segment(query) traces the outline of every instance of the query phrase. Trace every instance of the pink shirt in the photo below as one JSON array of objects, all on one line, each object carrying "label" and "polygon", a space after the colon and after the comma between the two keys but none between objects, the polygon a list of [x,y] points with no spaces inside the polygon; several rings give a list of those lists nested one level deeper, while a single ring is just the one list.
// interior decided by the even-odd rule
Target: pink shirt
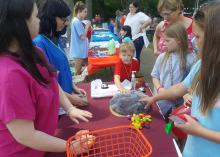
[{"label": "pink shirt", "polygon": [[[158,44],[159,51],[162,53],[165,51],[164,42],[164,34],[166,30],[169,26],[167,22],[165,21],[163,26],[162,27],[162,28],[159,35],[160,36]],[[192,50],[193,46],[192,48],[192,39],[194,36],[192,30],[192,22],[189,27],[186,29],[187,33],[188,41],[188,46],[189,50]]]},{"label": "pink shirt", "polygon": [[40,84],[18,63],[16,58],[8,55],[0,55],[0,70],[1,74],[0,79],[0,157],[43,157],[45,152],[37,151],[25,146],[20,144],[15,140],[6,127],[6,124],[16,119],[21,119],[30,120],[34,122],[35,129],[47,133],[53,136],[57,125],[58,111],[59,102],[58,101],[58,85],[55,76],[50,76],[47,71],[44,67],[38,65],[38,67],[43,76],[48,80],[50,80],[50,84],[45,87]]}]

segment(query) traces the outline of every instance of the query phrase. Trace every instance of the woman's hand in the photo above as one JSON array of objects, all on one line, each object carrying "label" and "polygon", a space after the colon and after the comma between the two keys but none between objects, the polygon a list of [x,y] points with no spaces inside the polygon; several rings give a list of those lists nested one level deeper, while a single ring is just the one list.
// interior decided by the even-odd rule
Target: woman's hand
[{"label": "woman's hand", "polygon": [[179,124],[175,123],[175,125],[178,129],[179,128],[188,134],[196,135],[200,134],[198,132],[202,130],[203,128],[197,121],[190,116],[185,114],[184,115],[187,121],[185,121],[187,122],[183,124]]},{"label": "woman's hand", "polygon": [[187,94],[184,95],[183,98],[186,105],[187,106],[191,107],[192,103],[192,96],[191,95],[187,93]]},{"label": "woman's hand", "polygon": [[82,95],[82,96],[86,96],[87,94],[85,90],[77,87],[78,86],[74,86],[75,93]]},{"label": "woman's hand", "polygon": [[73,120],[75,123],[79,124],[78,118],[79,119],[84,121],[87,122],[89,121],[88,118],[92,118],[93,114],[92,116],[92,113],[89,112],[84,110],[79,109],[75,107],[71,107],[67,112],[67,113],[71,120]]},{"label": "woman's hand", "polygon": [[79,97],[81,96],[76,94],[72,94],[69,96],[68,97],[70,101],[73,105],[78,107],[83,106],[89,105],[88,104],[88,100],[87,102],[86,96]]}]

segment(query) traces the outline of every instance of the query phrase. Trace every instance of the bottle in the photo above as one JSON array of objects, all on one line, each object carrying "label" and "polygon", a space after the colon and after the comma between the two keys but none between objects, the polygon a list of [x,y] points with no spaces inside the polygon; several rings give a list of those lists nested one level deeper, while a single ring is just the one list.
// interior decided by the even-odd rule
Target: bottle
[{"label": "bottle", "polygon": [[115,43],[113,39],[111,39],[108,43],[108,55],[113,55],[115,52]]},{"label": "bottle", "polygon": [[136,83],[135,72],[137,71],[132,71],[131,82],[131,90],[136,90]]}]

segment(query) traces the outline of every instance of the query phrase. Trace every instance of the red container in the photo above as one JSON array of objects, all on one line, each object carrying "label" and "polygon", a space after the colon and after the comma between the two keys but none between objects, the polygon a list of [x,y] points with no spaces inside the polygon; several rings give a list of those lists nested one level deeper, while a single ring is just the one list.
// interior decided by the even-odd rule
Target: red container
[{"label": "red container", "polygon": [[[173,111],[171,115],[181,115],[179,114],[183,115],[185,114],[190,115],[191,111],[191,107],[188,107],[184,105],[179,106],[177,109],[176,109]],[[187,134],[178,128],[177,128],[174,126],[173,125],[172,132],[177,138],[182,139],[182,140],[187,138]]]}]

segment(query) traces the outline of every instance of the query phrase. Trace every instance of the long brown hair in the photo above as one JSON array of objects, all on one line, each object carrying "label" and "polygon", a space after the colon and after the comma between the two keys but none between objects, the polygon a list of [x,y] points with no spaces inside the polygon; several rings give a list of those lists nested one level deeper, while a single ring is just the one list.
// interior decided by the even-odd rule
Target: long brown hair
[{"label": "long brown hair", "polygon": [[[183,73],[186,69],[186,58],[188,51],[188,44],[187,33],[185,27],[180,23],[175,23],[177,24],[173,24],[166,29],[165,34],[164,32],[165,37],[173,38],[177,41],[179,41],[178,46],[178,48],[177,53],[180,59],[180,67]],[[169,57],[170,53],[168,52],[169,53],[165,53],[165,58],[164,56],[163,65],[166,62]]]},{"label": "long brown hair", "polygon": [[203,31],[204,29],[204,42],[202,50],[202,59],[201,68],[199,72],[197,74],[193,81],[192,88],[192,89],[195,93],[197,95],[202,98],[201,99],[200,110],[205,115],[213,108],[216,102],[220,95],[219,96],[220,90],[220,69],[219,71],[220,65],[220,43],[219,45],[220,37],[220,20],[219,16],[220,12],[220,2],[216,1],[208,3],[207,4],[207,5],[202,8],[195,14],[194,19],[195,24],[197,24]]}]

